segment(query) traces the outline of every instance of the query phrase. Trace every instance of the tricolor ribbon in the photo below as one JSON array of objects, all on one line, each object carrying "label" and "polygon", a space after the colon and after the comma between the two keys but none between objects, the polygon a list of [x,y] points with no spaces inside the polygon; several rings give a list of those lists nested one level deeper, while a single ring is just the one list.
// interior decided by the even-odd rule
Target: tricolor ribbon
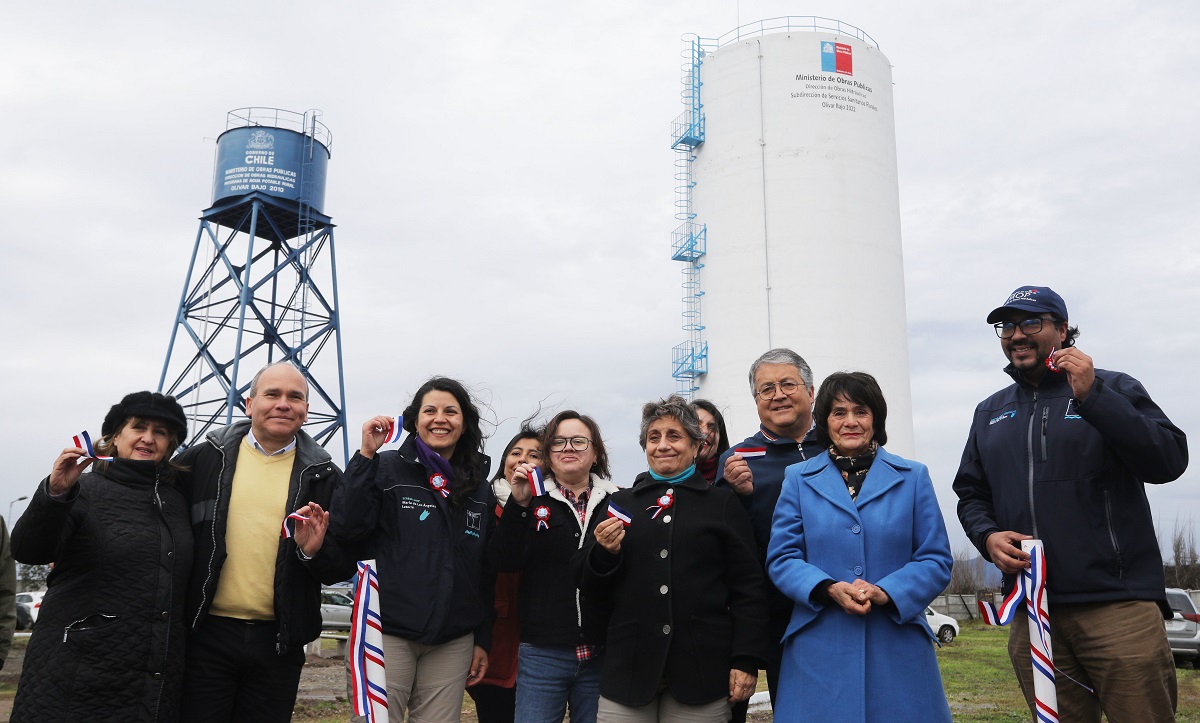
[{"label": "tricolor ribbon", "polygon": [[550,515],[550,508],[545,505],[540,505],[535,510],[534,516],[537,520],[536,531],[548,530],[548,522]]},{"label": "tricolor ribbon", "polygon": [[293,512],[286,517],[283,521],[281,535],[285,538],[290,539],[294,537],[294,526],[289,526],[289,520],[296,520],[307,521],[311,518]]},{"label": "tricolor ribbon", "polygon": [[1053,356],[1057,348],[1052,347],[1049,354],[1046,358],[1045,363],[1046,367],[1052,371],[1059,372],[1059,368],[1054,361]]},{"label": "tricolor ribbon", "polygon": [[540,467],[534,467],[528,472],[528,476],[530,483],[533,496],[547,495],[548,489],[544,476]]},{"label": "tricolor ribbon", "polygon": [[754,447],[752,448],[739,448],[734,450],[735,453],[739,455],[744,459],[758,457],[764,457],[766,454],[766,447]]},{"label": "tricolor ribbon", "polygon": [[398,442],[403,434],[403,417],[402,416],[390,417],[391,425],[387,437],[383,443],[384,445]]},{"label": "tricolor ribbon", "polygon": [[440,492],[444,499],[450,496],[448,489],[448,483],[445,477],[439,473],[434,473],[430,478],[429,483],[432,489],[438,492]]},{"label": "tricolor ribbon", "polygon": [[98,456],[94,450],[92,441],[88,432],[85,430],[74,436],[73,441],[75,447],[86,450],[86,457],[99,461],[110,462],[113,460],[113,456]]},{"label": "tricolor ribbon", "polygon": [[609,518],[615,518],[622,521],[623,526],[627,527],[631,525],[632,521],[631,515],[620,507],[614,502],[610,500],[607,513]]},{"label": "tricolor ribbon", "polygon": [[353,710],[355,715],[362,716],[367,723],[384,723],[388,721],[384,658],[380,610],[378,577],[374,568],[375,560],[358,561],[359,578],[356,586],[349,639],[349,665]]},{"label": "tricolor ribbon", "polygon": [[[1047,568],[1043,546],[1041,540],[1022,540],[1022,550],[1030,554],[1030,565],[1017,579],[1013,588],[998,610],[992,603],[980,599],[979,606],[984,622],[990,625],[1006,625],[1016,617],[1016,612],[1024,601],[1028,617],[1031,660],[1034,677],[1035,705],[1037,720],[1047,723],[1059,723],[1055,685],[1056,670],[1053,661],[1050,624],[1046,586]],[[1063,674],[1068,679],[1093,693],[1093,689]]]},{"label": "tricolor ribbon", "polygon": [[654,509],[650,519],[656,519],[659,514],[673,505],[673,489],[668,489],[665,493],[659,496],[656,501],[656,504],[646,508],[648,510]]}]

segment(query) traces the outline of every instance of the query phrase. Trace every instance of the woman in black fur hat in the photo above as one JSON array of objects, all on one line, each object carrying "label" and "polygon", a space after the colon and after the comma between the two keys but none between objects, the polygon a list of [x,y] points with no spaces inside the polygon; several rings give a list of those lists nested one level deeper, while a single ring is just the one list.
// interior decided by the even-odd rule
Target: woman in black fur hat
[{"label": "woman in black fur hat", "polygon": [[187,503],[174,485],[175,473],[168,461],[185,436],[187,421],[180,405],[171,397],[146,391],[129,394],[107,414],[94,450],[74,446],[63,449],[12,532],[13,557],[25,564],[54,564],[25,658],[11,721],[175,721],[178,717],[185,643],[184,594],[192,557],[192,539]]}]

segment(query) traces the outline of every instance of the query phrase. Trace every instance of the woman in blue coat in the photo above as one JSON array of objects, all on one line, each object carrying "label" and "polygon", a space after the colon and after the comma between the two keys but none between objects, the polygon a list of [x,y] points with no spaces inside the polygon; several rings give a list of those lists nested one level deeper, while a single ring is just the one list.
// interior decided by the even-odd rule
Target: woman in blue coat
[{"label": "woman in blue coat", "polygon": [[829,452],[788,468],[774,518],[767,559],[769,577],[795,604],[784,639],[784,655],[774,712],[777,720],[800,721],[855,720],[951,721],[951,716],[940,677],[932,633],[924,622],[923,610],[950,582],[952,557],[943,520],[926,466],[886,452],[886,402],[876,381],[869,373],[834,373],[822,383],[814,407],[816,433]]}]

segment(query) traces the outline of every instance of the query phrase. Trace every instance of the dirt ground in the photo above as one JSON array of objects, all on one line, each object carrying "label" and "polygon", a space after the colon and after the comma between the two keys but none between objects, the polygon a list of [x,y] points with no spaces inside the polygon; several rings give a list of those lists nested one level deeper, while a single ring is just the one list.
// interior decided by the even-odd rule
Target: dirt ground
[{"label": "dirt ground", "polygon": [[[337,658],[324,658],[310,654],[302,673],[298,694],[298,702],[309,701],[333,701],[346,699],[344,660]],[[10,717],[15,690],[20,677],[28,634],[19,633],[0,673],[0,723],[7,723]],[[752,712],[748,719],[753,723],[767,723],[773,719],[768,708],[764,711]],[[474,721],[473,706],[468,697],[464,712],[463,721]]]}]

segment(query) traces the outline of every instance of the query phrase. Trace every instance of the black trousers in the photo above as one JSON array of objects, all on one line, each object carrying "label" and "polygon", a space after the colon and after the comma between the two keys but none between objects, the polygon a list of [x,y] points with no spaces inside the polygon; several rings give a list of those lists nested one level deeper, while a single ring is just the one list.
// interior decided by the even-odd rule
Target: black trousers
[{"label": "black trousers", "polygon": [[504,688],[492,685],[480,684],[466,689],[475,703],[478,718],[480,723],[513,723],[515,716],[515,688]]},{"label": "black trousers", "polygon": [[273,622],[246,621],[209,615],[189,636],[187,645],[181,720],[185,723],[286,723],[291,720],[305,655],[302,647],[281,655],[276,652],[277,625]]}]

